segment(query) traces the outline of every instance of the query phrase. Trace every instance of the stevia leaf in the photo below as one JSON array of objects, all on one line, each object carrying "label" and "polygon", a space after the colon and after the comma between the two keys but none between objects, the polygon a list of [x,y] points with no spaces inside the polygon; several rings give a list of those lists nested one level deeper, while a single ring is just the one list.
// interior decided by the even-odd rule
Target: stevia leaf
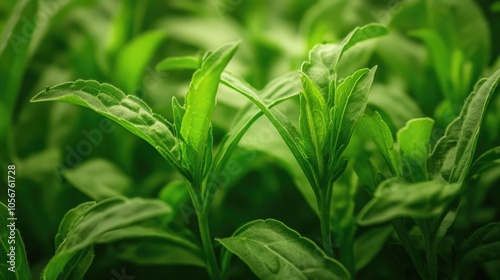
[{"label": "stevia leaf", "polygon": [[[64,238],[55,255],[48,263],[43,273],[43,279],[56,279],[67,271],[67,266],[71,264],[71,260],[83,250],[88,248],[98,241],[101,236],[107,232],[153,218],[169,214],[172,210],[169,206],[159,201],[136,198],[128,200],[115,198],[103,201],[87,209],[85,205],[81,208],[77,208],[73,214],[67,218],[67,223],[70,227],[67,231],[66,237],[59,235],[59,240]],[[78,217],[83,214],[82,211],[87,211],[82,217]]]},{"label": "stevia leaf", "polygon": [[173,57],[167,58],[163,60],[156,65],[156,70],[159,71],[165,72],[173,70],[182,69],[196,69],[201,66],[200,65],[200,61],[198,57],[188,56],[184,56],[186,57]]},{"label": "stevia leaf", "polygon": [[92,199],[98,201],[108,198],[118,196],[127,196],[131,194],[133,181],[121,170],[114,164],[104,159],[99,158],[97,159],[92,159],[85,162],[73,169],[66,170],[63,175],[73,186]]},{"label": "stevia leaf", "polygon": [[283,115],[276,111],[272,112],[267,104],[263,102],[253,89],[253,88],[240,78],[233,74],[224,71],[221,80],[223,84],[243,95],[256,105],[270,121],[280,134],[304,172],[309,181],[312,182],[314,177],[312,171],[312,167],[307,160],[302,146],[296,140],[300,139],[298,134],[293,126]]},{"label": "stevia leaf", "polygon": [[153,56],[156,50],[165,39],[167,34],[163,31],[156,30],[143,33],[135,38],[121,49],[116,58],[115,73],[116,83],[122,88],[124,92],[133,93],[141,83],[141,79],[144,73],[146,66]]},{"label": "stevia leaf", "polygon": [[159,225],[155,227],[139,225],[130,226],[109,231],[103,234],[96,243],[106,243],[108,251],[119,258],[128,261],[141,265],[191,265],[205,267],[203,253],[198,245],[180,233],[169,229],[163,229],[164,225]]},{"label": "stevia leaf", "polygon": [[217,239],[223,246],[243,260],[260,279],[350,279],[351,277],[345,268],[337,261],[329,257],[311,241],[277,220],[268,219],[266,220],[258,220],[248,223],[236,231],[232,237]]},{"label": "stevia leaf", "polygon": [[[34,0],[18,1],[14,9],[3,30],[0,42],[0,138],[0,145],[7,148],[10,144],[8,138],[12,134],[8,132],[11,123],[12,115],[14,111],[16,101],[20,88],[26,63],[29,58],[29,48],[33,32],[27,31],[26,19],[34,19],[37,12],[38,1]],[[7,165],[8,157],[12,157],[13,149],[7,149],[3,148],[0,152],[0,164],[3,168],[5,163]]]},{"label": "stevia leaf", "polygon": [[73,255],[66,265],[63,270],[59,275],[57,279],[72,280],[81,280],[85,279],[85,274],[91,265],[94,258],[94,247],[90,246],[80,251],[79,251]]},{"label": "stevia leaf", "polygon": [[367,226],[387,222],[398,217],[427,218],[439,215],[459,191],[460,184],[447,184],[446,182],[434,181],[430,181],[414,183],[409,183],[397,178],[393,178],[385,181],[378,186],[373,198],[366,204],[360,212],[358,218],[358,224]]},{"label": "stevia leaf", "polygon": [[177,168],[183,175],[189,178],[187,171],[178,163],[180,156],[178,146],[180,142],[171,132],[171,124],[166,121],[163,117],[153,112],[147,104],[135,96],[126,95],[121,91],[110,84],[100,83],[90,80],[78,80],[74,82],[67,82],[48,88],[41,92],[31,99],[32,102],[51,101],[62,101],[82,106],[90,109],[116,122],[131,132],[145,140],[158,150],[161,155],[171,164]]},{"label": "stevia leaf", "polygon": [[357,237],[354,244],[354,250],[355,268],[357,272],[364,267],[373,260],[382,249],[385,244],[393,231],[392,226],[386,225],[387,226],[382,226],[371,229]]},{"label": "stevia leaf", "polygon": [[300,105],[300,127],[303,139],[304,139],[310,150],[315,151],[318,158],[318,163],[322,163],[322,156],[327,134],[327,127],[329,120],[326,102],[320,91],[307,75],[301,73],[302,87]]},{"label": "stevia leaf", "polygon": [[[195,159],[192,163],[197,166],[201,164],[204,154],[212,117],[215,106],[217,92],[221,74],[228,63],[237,50],[238,43],[230,43],[222,46],[209,55],[202,63],[200,69],[195,72],[186,95],[185,110],[180,130],[180,134],[185,142],[196,152]],[[202,172],[200,166],[196,172]]]},{"label": "stevia leaf", "polygon": [[345,52],[360,42],[387,34],[387,29],[381,25],[377,24],[370,24],[362,27],[358,27],[348,34],[340,44],[324,44],[315,46],[309,53],[309,58],[307,62],[304,62],[301,68],[302,72],[306,74],[320,90],[325,99],[333,99],[333,97],[328,95],[335,89],[330,89],[330,85],[331,81],[336,79],[336,67],[344,52]]},{"label": "stevia leaf", "polygon": [[[217,151],[215,159],[216,164],[214,170],[215,175],[222,170],[226,164],[235,148],[237,147],[238,143],[255,121],[259,119],[263,114],[263,112],[257,109],[255,110],[245,110],[242,117],[241,115],[236,117],[238,121],[232,128],[231,130],[222,141],[220,146]],[[279,104],[296,96],[298,93],[292,93],[292,94],[281,97],[275,100],[270,104],[268,106],[270,109]]]},{"label": "stevia leaf", "polygon": [[490,77],[482,80],[477,83],[473,93],[467,98],[466,103],[459,116],[450,126],[447,130],[445,137],[448,137],[449,141],[456,141],[455,148],[450,149],[443,163],[441,170],[441,175],[447,180],[452,183],[457,182],[463,182],[469,175],[469,169],[471,165],[479,136],[482,120],[484,117],[488,103],[500,79],[500,68]]},{"label": "stevia leaf", "polygon": [[407,122],[405,126],[398,131],[397,135],[398,143],[400,148],[403,167],[403,176],[412,178],[412,181],[423,181],[427,179],[427,167],[426,163],[429,155],[430,142],[430,138],[434,122],[431,118],[420,118],[418,119],[413,119]]},{"label": "stevia leaf", "polygon": [[345,146],[349,141],[355,126],[360,118],[362,117],[366,108],[368,100],[368,94],[373,80],[376,67],[370,69],[362,69],[357,71],[352,75],[348,77],[340,84],[336,90],[334,107],[332,111],[333,132],[332,143],[329,145],[335,149],[335,156],[339,157],[345,147]]},{"label": "stevia leaf", "polygon": [[500,165],[500,146],[493,148],[483,153],[480,157],[475,160],[471,168],[470,175],[476,175],[489,168],[498,165]]},{"label": "stevia leaf", "polygon": [[364,116],[360,119],[359,124],[361,127],[369,136],[374,142],[378,149],[381,153],[392,172],[393,176],[400,176],[401,172],[400,161],[399,155],[396,151],[394,147],[394,140],[391,132],[389,128],[378,112],[370,110],[367,110]]},{"label": "stevia leaf", "polygon": [[55,238],[55,246],[56,252],[70,232],[76,227],[81,220],[87,213],[90,209],[96,205],[96,202],[92,201],[90,202],[83,203],[72,209],[67,212],[61,222],[59,226],[57,234]]},{"label": "stevia leaf", "polygon": [[472,266],[484,263],[493,260],[500,259],[500,225],[499,221],[494,223],[491,223],[477,230],[465,240],[463,241],[458,250],[459,262],[459,266]]},{"label": "stevia leaf", "polygon": [[[8,219],[14,218],[16,213],[11,212],[6,205],[0,202],[0,218],[2,219],[4,228],[0,232],[0,261],[1,259],[0,268],[0,279],[29,280],[31,279],[30,270],[23,241],[17,227],[17,222]],[[13,262],[11,256],[14,255],[15,259]],[[12,239],[11,231],[15,234]]]}]

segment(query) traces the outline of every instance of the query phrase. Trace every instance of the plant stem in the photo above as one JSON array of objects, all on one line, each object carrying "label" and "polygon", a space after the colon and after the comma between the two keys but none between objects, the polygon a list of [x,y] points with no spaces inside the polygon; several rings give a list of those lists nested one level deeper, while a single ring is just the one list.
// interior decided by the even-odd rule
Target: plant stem
[{"label": "plant stem", "polygon": [[212,241],[209,229],[208,216],[208,210],[204,207],[198,213],[198,217],[199,229],[203,247],[205,256],[207,263],[207,268],[210,278],[214,280],[220,280],[222,279],[214,252]]},{"label": "plant stem", "polygon": [[318,200],[318,205],[320,217],[321,234],[322,236],[323,248],[329,257],[333,257],[333,253],[331,233],[330,229],[331,203],[331,187],[327,187],[325,192],[323,194]]}]

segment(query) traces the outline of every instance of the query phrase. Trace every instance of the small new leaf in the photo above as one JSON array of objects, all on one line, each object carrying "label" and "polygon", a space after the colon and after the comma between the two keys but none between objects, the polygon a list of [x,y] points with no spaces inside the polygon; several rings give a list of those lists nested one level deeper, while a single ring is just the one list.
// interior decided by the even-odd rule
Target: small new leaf
[{"label": "small new leaf", "polygon": [[192,79],[186,96],[185,109],[180,130],[180,134],[185,142],[193,148],[199,159],[204,155],[205,147],[211,122],[212,116],[215,106],[217,92],[221,74],[228,63],[237,50],[238,43],[231,43],[222,46],[215,51],[209,54],[202,64],[199,70],[195,72]]}]

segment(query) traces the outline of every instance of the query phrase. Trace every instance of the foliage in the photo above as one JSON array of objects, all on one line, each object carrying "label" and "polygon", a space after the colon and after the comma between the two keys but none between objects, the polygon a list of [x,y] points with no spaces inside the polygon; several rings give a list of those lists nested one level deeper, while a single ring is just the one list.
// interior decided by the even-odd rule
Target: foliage
[{"label": "foliage", "polygon": [[[0,26],[0,163],[5,194],[0,195],[0,217],[6,221],[15,216],[15,227],[0,229],[2,248],[0,279],[114,279],[118,278],[277,279],[499,279],[499,232],[500,116],[500,41],[497,3],[481,1],[391,1],[387,0],[323,1],[162,1],[25,0],[0,3]],[[16,255],[15,272],[9,270],[12,251]]]}]

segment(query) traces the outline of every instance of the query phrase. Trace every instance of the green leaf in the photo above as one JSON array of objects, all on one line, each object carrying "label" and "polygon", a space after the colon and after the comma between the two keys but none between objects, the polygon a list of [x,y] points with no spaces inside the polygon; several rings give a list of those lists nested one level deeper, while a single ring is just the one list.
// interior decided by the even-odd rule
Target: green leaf
[{"label": "green leaf", "polygon": [[15,217],[16,213],[11,210],[4,204],[0,202],[0,219],[2,219],[4,228],[0,232],[0,262],[0,278],[4,279],[27,280],[31,280],[30,270],[28,264],[25,248],[20,233],[17,229],[18,221],[9,220]]},{"label": "green leaf", "polygon": [[83,203],[72,209],[67,212],[61,222],[55,239],[55,247],[57,251],[70,232],[75,228],[90,209],[96,205],[96,202],[92,201],[90,202]]},{"label": "green leaf", "polygon": [[74,254],[68,262],[61,273],[59,274],[58,279],[68,279],[81,280],[85,279],[85,274],[91,265],[94,258],[94,247],[90,246]]},{"label": "green leaf", "polygon": [[[239,142],[254,122],[263,115],[262,111],[249,104],[250,105],[242,109],[235,117],[235,122],[232,126],[230,131],[225,136],[217,150],[214,160],[215,164],[212,172],[217,173],[223,170],[232,153],[237,146]],[[269,83],[259,94],[258,91],[249,85],[240,86],[242,88],[246,88],[246,90],[256,96],[258,95],[265,99],[274,100],[268,106],[270,109],[277,105],[298,95],[298,91],[300,87],[298,80],[298,76],[296,72],[292,72],[277,78]],[[233,80],[237,80],[237,77],[233,75]],[[244,81],[240,81],[240,85],[244,85]],[[227,75],[223,75],[223,79]]]},{"label": "green leaf", "polygon": [[459,190],[460,184],[447,184],[446,182],[434,181],[430,181],[415,183],[409,183],[397,178],[393,178],[385,181],[379,185],[374,195],[374,198],[367,203],[360,212],[358,218],[358,224],[366,226],[387,222],[398,217],[427,218],[439,215],[447,205],[455,196]]},{"label": "green leaf", "polygon": [[198,245],[191,240],[177,232],[170,229],[163,229],[164,225],[156,225],[155,227],[139,225],[130,226],[109,231],[103,234],[96,243],[106,243],[108,251],[119,258],[128,261],[141,265],[191,265],[205,267],[203,252]]},{"label": "green leaf", "polygon": [[131,194],[133,181],[122,171],[114,164],[104,159],[92,159],[85,162],[73,169],[66,170],[63,175],[72,185],[92,199],[98,201],[108,198],[118,196],[127,196]]},{"label": "green leaf", "polygon": [[67,266],[71,264],[73,258],[85,250],[98,241],[101,236],[107,232],[170,213],[172,209],[167,205],[158,201],[136,198],[128,200],[117,198],[105,200],[87,209],[88,205],[79,207],[69,216],[63,222],[67,225],[62,229],[67,232],[66,237],[62,236],[66,233],[60,234],[58,240],[64,238],[55,255],[50,261],[43,272],[43,279],[56,279],[67,270]]},{"label": "green leaf", "polygon": [[300,124],[301,134],[306,145],[308,145],[310,150],[315,152],[317,158],[317,162],[320,170],[322,169],[323,160],[322,156],[325,143],[327,136],[327,126],[329,121],[327,105],[325,100],[321,93],[314,83],[303,73],[301,76],[302,83],[302,87],[300,103]]},{"label": "green leaf", "polygon": [[491,223],[477,230],[466,239],[463,241],[458,250],[458,256],[459,264],[458,268],[465,266],[465,267],[478,265],[490,261],[500,259],[500,225],[499,221],[494,223]]},{"label": "green leaf", "polygon": [[277,111],[272,112],[267,104],[262,101],[253,88],[240,78],[232,73],[224,72],[221,79],[223,84],[243,95],[256,105],[270,121],[280,134],[302,169],[310,183],[314,181],[313,169],[307,160],[304,149],[296,139],[300,139],[298,134],[292,124],[281,114]]},{"label": "green leaf", "polygon": [[172,212],[169,216],[169,220],[173,219],[178,213],[180,208],[183,204],[188,203],[190,198],[188,188],[189,186],[182,179],[177,181],[173,181],[168,184],[164,187],[163,187],[158,196],[158,200],[159,199],[172,207]]},{"label": "green leaf", "polygon": [[500,165],[500,146],[493,148],[483,153],[480,157],[475,160],[471,168],[470,175],[472,176],[478,174],[491,167],[495,166]]},{"label": "green leaf", "polygon": [[[447,181],[452,183],[459,182],[463,182],[469,175],[469,171],[473,158],[479,136],[482,121],[484,117],[488,103],[500,79],[500,68],[491,76],[478,82],[472,94],[467,99],[465,105],[458,118],[453,121],[448,127],[444,136],[439,142],[455,144],[447,152],[441,168],[441,174]],[[436,149],[441,144],[438,143]]]},{"label": "green leaf", "polygon": [[161,116],[153,112],[147,104],[135,96],[125,95],[123,92],[109,84],[96,82],[91,80],[78,80],[74,82],[68,82],[57,85],[53,87],[49,87],[31,99],[32,102],[51,101],[62,101],[86,107],[116,122],[131,132],[145,140],[158,150],[161,155],[171,164],[177,168],[187,178],[191,177],[187,171],[178,163],[180,156],[178,146],[180,142],[174,136],[171,131],[171,124]]},{"label": "green leaf", "polygon": [[156,69],[157,71],[166,72],[171,70],[184,69],[196,69],[201,66],[200,65],[200,61],[198,57],[188,56],[184,56],[186,57],[173,57],[167,58],[163,60],[156,65]]},{"label": "green leaf", "polygon": [[336,68],[339,61],[344,53],[345,52],[360,42],[387,34],[387,29],[381,25],[377,24],[370,24],[362,27],[358,27],[348,34],[340,44],[325,44],[315,46],[309,53],[309,58],[307,62],[304,62],[301,68],[302,72],[308,76],[320,90],[325,99],[329,96],[329,100],[333,97],[328,95],[334,91],[334,88],[330,88],[330,83],[336,79]]},{"label": "green leaf", "polygon": [[333,122],[333,135],[330,147],[334,148],[335,150],[334,156],[338,158],[349,141],[355,126],[359,120],[363,115],[367,105],[369,92],[374,76],[377,67],[370,69],[362,69],[357,71],[352,75],[348,77],[340,84],[336,90],[334,106],[331,112],[332,116],[331,119]]},{"label": "green leaf", "polygon": [[338,262],[330,258],[311,241],[277,220],[268,219],[266,220],[258,220],[248,223],[236,231],[232,237],[227,238],[217,239],[223,246],[243,260],[260,279],[350,279],[350,276],[346,269]]},{"label": "green leaf", "polygon": [[[3,147],[8,147],[12,144],[9,131],[11,124],[12,115],[15,108],[15,103],[21,86],[26,64],[29,58],[29,48],[33,32],[31,28],[36,29],[33,21],[37,12],[38,1],[34,0],[24,0],[22,1],[16,1],[17,3],[3,30],[0,42],[0,139],[0,145]],[[7,149],[3,148],[0,152],[0,164],[3,168],[5,163],[7,165],[8,157],[12,157],[13,148]]]},{"label": "green leaf", "polygon": [[[200,69],[195,72],[186,95],[185,110],[180,130],[183,140],[193,149],[196,154],[196,158],[193,162],[199,167],[205,154],[205,148],[211,123],[212,116],[215,106],[217,92],[221,74],[228,63],[237,50],[238,43],[230,43],[222,46],[208,56],[202,63]],[[202,172],[200,166],[196,172]]]},{"label": "green leaf", "polygon": [[399,155],[396,151],[394,147],[394,140],[391,132],[389,128],[378,112],[370,110],[367,110],[364,116],[360,119],[360,123],[361,128],[365,131],[374,142],[384,158],[387,164],[391,170],[393,175],[397,177],[401,174],[400,160]]},{"label": "green leaf", "polygon": [[393,231],[392,226],[388,225],[374,228],[367,231],[362,234],[355,240],[354,247],[354,252],[355,266],[357,272],[364,267],[372,261],[382,249],[386,243]]},{"label": "green leaf", "polygon": [[[92,246],[90,246],[72,255],[64,266],[59,274],[58,279],[73,279],[78,280],[84,277],[94,258],[94,250]],[[89,202],[83,203],[68,211],[65,215],[59,226],[58,232],[55,238],[55,242],[56,252],[58,252],[59,248],[68,235],[78,224],[91,208],[95,206],[97,202]]]},{"label": "green leaf", "polygon": [[165,39],[166,37],[166,33],[158,30],[145,32],[135,38],[121,49],[116,58],[115,72],[116,82],[123,90],[125,92],[133,93],[141,83],[141,79],[148,62],[150,61],[156,50]]},{"label": "green leaf", "polygon": [[400,148],[401,155],[403,166],[403,175],[406,177],[410,177],[414,182],[427,180],[427,167],[426,163],[429,156],[430,138],[434,122],[431,118],[420,118],[418,119],[413,119],[407,122],[405,126],[400,129],[397,134],[398,143]]}]

